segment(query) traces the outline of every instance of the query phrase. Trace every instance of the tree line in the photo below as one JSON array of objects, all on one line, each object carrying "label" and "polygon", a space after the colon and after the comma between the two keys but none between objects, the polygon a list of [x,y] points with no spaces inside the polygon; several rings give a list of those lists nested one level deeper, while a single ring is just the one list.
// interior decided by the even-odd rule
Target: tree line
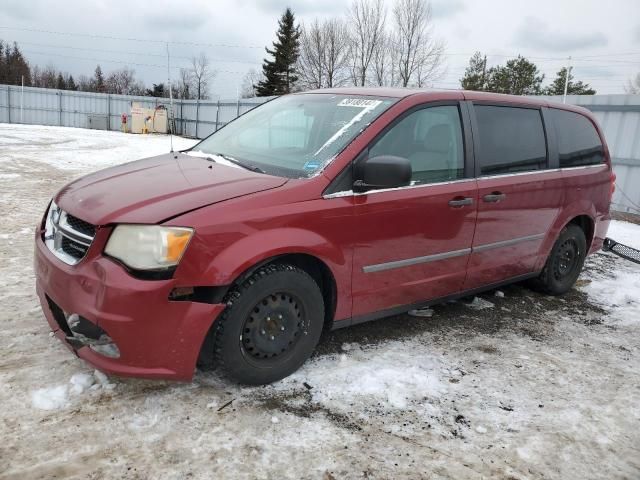
[{"label": "tree line", "polygon": [[280,18],[273,48],[265,48],[269,58],[264,59],[261,75],[251,70],[247,75],[243,84],[243,96],[269,96],[310,89],[338,87],[347,85],[362,86],[368,85],[408,87],[425,87],[438,78],[443,72],[445,42],[435,36],[431,6],[428,0],[394,0],[389,16],[383,0],[353,0],[345,15],[324,20],[315,19],[307,24],[296,24],[294,13],[288,7]]},{"label": "tree line", "polygon": [[471,58],[463,76],[460,80],[462,89],[519,95],[564,95],[565,83],[567,87],[567,94],[580,95],[595,95],[597,91],[581,81],[575,81],[570,69],[563,67],[557,73],[553,81],[548,86],[543,86],[544,76],[535,64],[522,56],[509,60],[503,65],[499,65],[488,68],[487,63],[487,56],[477,51]]},{"label": "tree line", "polygon": [[[24,56],[16,42],[12,44],[6,43],[0,40],[0,84],[20,85],[24,82],[25,86],[75,91],[116,94],[159,97],[169,97],[169,89],[165,83],[154,83],[149,87],[136,77],[134,69],[126,67],[104,73],[99,63],[95,68],[92,75],[81,75],[75,78],[71,74],[61,71],[51,64],[44,67],[36,65],[31,66]],[[178,77],[172,84],[172,93],[175,99],[208,99],[210,83],[217,73],[212,69],[209,58],[202,52],[199,56],[192,58],[190,67],[180,69]]]},{"label": "tree line", "polygon": [[[270,58],[264,60],[261,74],[252,69],[243,80],[243,96],[269,96],[310,89],[338,87],[347,85],[360,86],[424,87],[433,83],[444,71],[444,42],[435,36],[430,3],[426,0],[394,0],[389,17],[382,0],[353,0],[345,16],[330,18],[321,22],[317,18],[308,24],[296,25],[294,13],[288,7],[280,18],[273,47],[265,49]],[[508,60],[505,64],[488,67],[486,55],[475,52],[459,82],[462,89],[520,95],[563,95],[566,84],[568,94],[592,95],[597,92],[583,81],[576,81],[570,69],[562,67],[549,85],[543,85],[545,77],[534,63],[522,56]],[[629,83],[628,91],[633,91],[633,83]]]}]

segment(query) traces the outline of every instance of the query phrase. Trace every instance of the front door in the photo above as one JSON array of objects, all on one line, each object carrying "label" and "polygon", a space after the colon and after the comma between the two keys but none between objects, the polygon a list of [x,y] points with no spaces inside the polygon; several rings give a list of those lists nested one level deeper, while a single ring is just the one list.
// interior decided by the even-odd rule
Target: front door
[{"label": "front door", "polygon": [[369,150],[369,158],[381,155],[401,156],[409,159],[413,169],[411,186],[396,189],[372,191],[354,196],[354,230],[356,234],[352,276],[353,316],[356,320],[374,312],[386,310],[456,293],[462,289],[474,233],[477,203],[477,188],[471,172],[465,168],[465,145],[460,106],[456,104],[426,106],[407,113],[376,140]]}]

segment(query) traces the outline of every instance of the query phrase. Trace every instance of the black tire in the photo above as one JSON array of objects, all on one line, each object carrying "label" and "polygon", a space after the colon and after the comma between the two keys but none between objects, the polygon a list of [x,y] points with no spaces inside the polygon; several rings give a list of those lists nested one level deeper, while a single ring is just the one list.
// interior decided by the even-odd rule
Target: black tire
[{"label": "black tire", "polygon": [[531,282],[532,287],[550,295],[562,295],[571,289],[575,283],[582,269],[586,256],[587,247],[585,234],[579,226],[569,223],[560,233],[558,238],[551,251],[540,276]]},{"label": "black tire", "polygon": [[295,266],[284,264],[276,264],[262,267],[241,284],[234,287],[227,296],[227,307],[214,324],[214,355],[215,363],[225,376],[239,383],[251,385],[267,384],[281,379],[296,371],[310,356],[318,342],[323,329],[324,317],[324,303],[320,288],[310,275]]}]

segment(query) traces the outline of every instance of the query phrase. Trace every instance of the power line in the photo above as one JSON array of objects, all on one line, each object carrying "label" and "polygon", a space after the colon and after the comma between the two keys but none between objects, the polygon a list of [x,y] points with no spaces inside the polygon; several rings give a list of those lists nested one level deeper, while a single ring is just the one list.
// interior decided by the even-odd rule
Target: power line
[{"label": "power line", "polygon": [[[45,44],[21,41],[20,45],[27,45],[50,48],[70,49],[71,50],[88,51],[121,54],[127,55],[146,56],[166,59],[167,58],[166,54],[157,54],[146,52],[137,52],[121,50],[101,49],[60,45]],[[225,59],[209,59],[209,61],[217,63],[241,63],[252,64],[259,63],[259,61],[236,60],[232,59],[227,60]],[[192,57],[173,55],[171,57],[190,61]]]},{"label": "power line", "polygon": [[[165,65],[143,63],[124,61],[120,60],[102,59],[75,56],[60,54],[45,52],[38,52],[27,50],[23,52],[33,55],[53,56],[81,60],[90,61],[98,63],[114,63],[137,66],[166,69],[168,65],[164,64]],[[215,69],[215,73],[240,74],[245,74],[245,72]],[[177,66],[172,66],[171,69],[180,70],[181,67]]]},{"label": "power line", "polygon": [[182,45],[201,46],[217,48],[238,48],[261,49],[264,47],[252,45],[220,44],[215,44],[194,42],[174,41],[169,41],[149,39],[133,38],[93,34],[78,33],[72,32],[64,32],[40,29],[24,28],[5,26],[0,25],[0,29],[9,30],[42,33],[65,36],[78,37],[113,40],[129,41],[134,42],[164,44],[168,43],[171,45]]}]

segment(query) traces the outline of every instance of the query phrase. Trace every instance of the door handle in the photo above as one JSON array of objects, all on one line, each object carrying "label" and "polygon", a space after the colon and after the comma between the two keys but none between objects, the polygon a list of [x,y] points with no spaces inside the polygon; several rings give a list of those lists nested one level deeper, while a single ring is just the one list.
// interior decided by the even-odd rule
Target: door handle
[{"label": "door handle", "polygon": [[507,195],[501,192],[493,192],[490,194],[488,194],[483,197],[484,202],[491,203],[496,203],[501,201],[505,199]]},{"label": "door handle", "polygon": [[455,197],[455,198],[449,201],[448,204],[451,207],[456,208],[460,208],[464,206],[471,205],[472,205],[473,201],[472,198],[468,197]]}]

